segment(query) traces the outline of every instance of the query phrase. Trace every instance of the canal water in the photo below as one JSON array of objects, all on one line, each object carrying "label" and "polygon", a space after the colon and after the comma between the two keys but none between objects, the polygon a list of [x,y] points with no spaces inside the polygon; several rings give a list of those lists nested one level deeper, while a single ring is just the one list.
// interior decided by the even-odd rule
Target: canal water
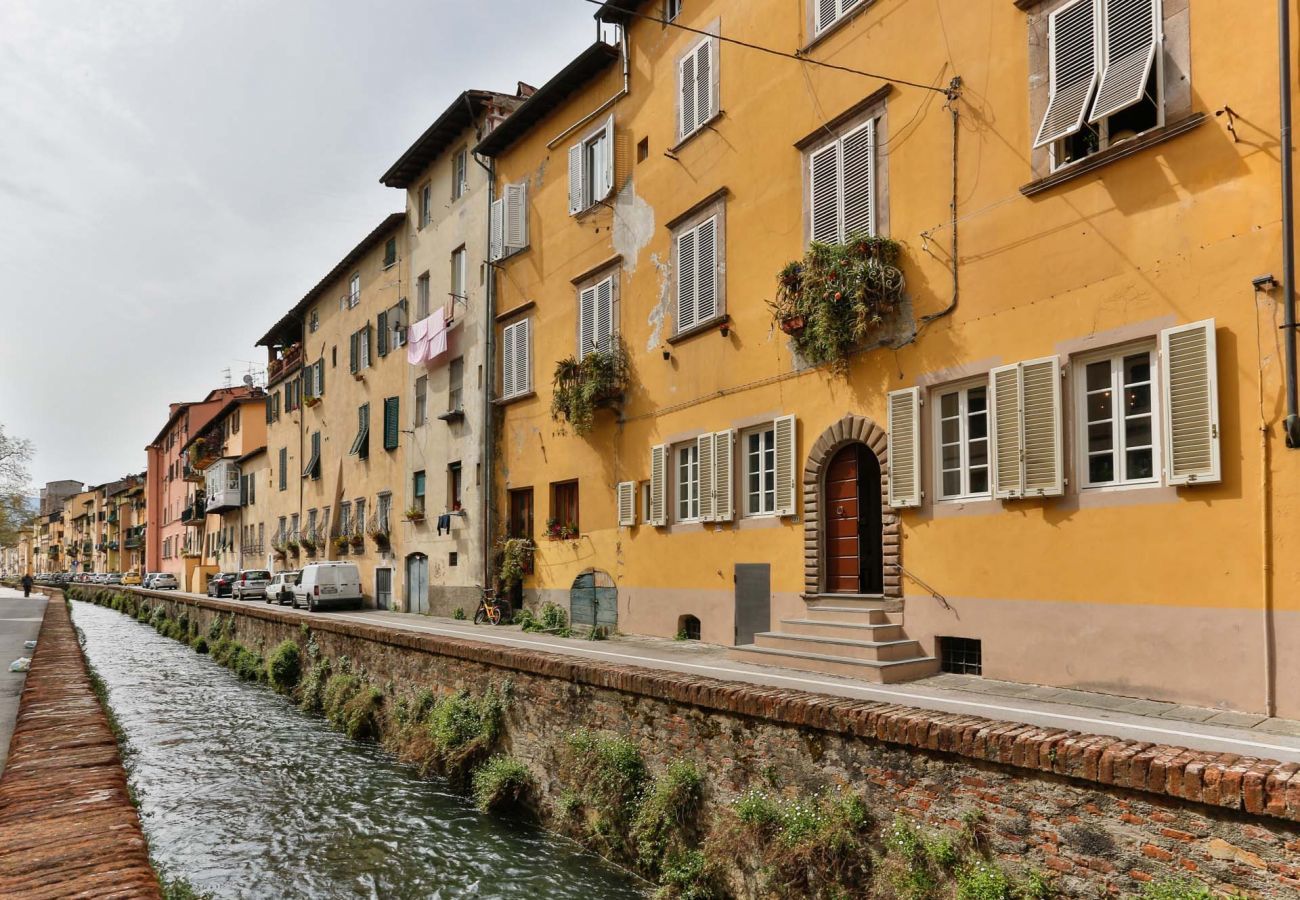
[{"label": "canal water", "polygon": [[74,621],[84,634],[86,655],[108,687],[111,706],[128,738],[128,769],[154,860],[168,875],[185,877],[195,888],[218,897],[247,898],[583,898],[642,898],[638,885],[600,860],[528,824],[484,815],[443,782],[423,779],[375,747],[350,740],[263,687],[247,684],[207,658],[118,612],[79,602],[73,604]]}]

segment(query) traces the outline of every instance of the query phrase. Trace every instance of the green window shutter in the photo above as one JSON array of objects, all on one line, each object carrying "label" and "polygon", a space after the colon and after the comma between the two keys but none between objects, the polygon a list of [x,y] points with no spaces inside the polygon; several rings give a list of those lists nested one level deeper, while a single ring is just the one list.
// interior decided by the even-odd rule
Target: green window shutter
[{"label": "green window shutter", "polygon": [[387,355],[389,349],[388,333],[388,313],[385,311],[379,313],[377,319],[377,326],[378,336],[377,340],[379,357],[383,357]]},{"label": "green window shutter", "polygon": [[271,397],[268,395],[265,400],[265,415],[266,423],[269,424],[272,422],[272,406]]},{"label": "green window shutter", "polygon": [[394,396],[384,399],[384,448],[389,451],[398,448],[399,438],[399,397]]},{"label": "green window shutter", "polygon": [[358,334],[354,333],[350,336],[349,351],[349,364],[350,372],[355,374],[358,370]]},{"label": "green window shutter", "polygon": [[314,385],[317,397],[323,396],[324,392],[324,374],[325,370],[323,358],[315,364],[316,370],[315,381]]},{"label": "green window shutter", "polygon": [[283,491],[287,490],[287,448],[281,448],[279,451],[279,490]]}]

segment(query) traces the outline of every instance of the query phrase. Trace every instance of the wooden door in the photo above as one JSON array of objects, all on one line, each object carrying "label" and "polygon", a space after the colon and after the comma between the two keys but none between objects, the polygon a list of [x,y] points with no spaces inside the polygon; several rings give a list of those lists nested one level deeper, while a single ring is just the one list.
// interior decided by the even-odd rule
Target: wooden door
[{"label": "wooden door", "polygon": [[876,594],[883,591],[883,526],[881,496],[881,472],[879,462],[864,444],[854,444],[841,449],[832,460],[828,469],[824,489],[826,564],[825,591],[832,593]]}]

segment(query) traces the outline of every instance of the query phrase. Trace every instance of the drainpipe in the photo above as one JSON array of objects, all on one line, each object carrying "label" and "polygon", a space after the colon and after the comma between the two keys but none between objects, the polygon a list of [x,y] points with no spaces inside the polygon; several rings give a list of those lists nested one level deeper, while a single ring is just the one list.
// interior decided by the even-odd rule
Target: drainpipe
[{"label": "drainpipe", "polygon": [[567,128],[546,144],[549,151],[575,131],[584,126],[605,112],[621,99],[630,93],[630,64],[627,35],[625,26],[618,25],[619,39],[622,60],[623,84],[618,92],[594,110]]},{"label": "drainpipe", "polygon": [[1297,351],[1296,340],[1294,195],[1293,178],[1291,64],[1290,16],[1289,0],[1278,0],[1279,30],[1280,117],[1283,265],[1284,317],[1284,340],[1286,371],[1287,414],[1284,425],[1287,446],[1294,449],[1300,447],[1300,400],[1297,388]]},{"label": "drainpipe", "polygon": [[[495,390],[495,350],[496,264],[489,259],[486,285],[484,334],[482,448],[481,466],[482,470],[482,585],[485,590],[495,587],[492,573],[492,539],[494,496],[495,407],[493,401]],[[485,163],[476,153],[474,159],[487,173],[487,247],[491,247],[491,207],[495,197],[495,159]]]}]

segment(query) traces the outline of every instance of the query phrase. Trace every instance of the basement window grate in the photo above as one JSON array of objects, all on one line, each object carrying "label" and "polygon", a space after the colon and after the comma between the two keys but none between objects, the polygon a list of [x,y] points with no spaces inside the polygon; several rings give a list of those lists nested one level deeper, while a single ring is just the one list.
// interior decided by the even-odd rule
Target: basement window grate
[{"label": "basement window grate", "polygon": [[679,618],[678,639],[698,641],[701,639],[701,624],[699,619],[692,615],[686,615]]},{"label": "basement window grate", "polygon": [[938,637],[941,672],[959,674],[982,675],[982,646],[980,640],[956,637]]}]

